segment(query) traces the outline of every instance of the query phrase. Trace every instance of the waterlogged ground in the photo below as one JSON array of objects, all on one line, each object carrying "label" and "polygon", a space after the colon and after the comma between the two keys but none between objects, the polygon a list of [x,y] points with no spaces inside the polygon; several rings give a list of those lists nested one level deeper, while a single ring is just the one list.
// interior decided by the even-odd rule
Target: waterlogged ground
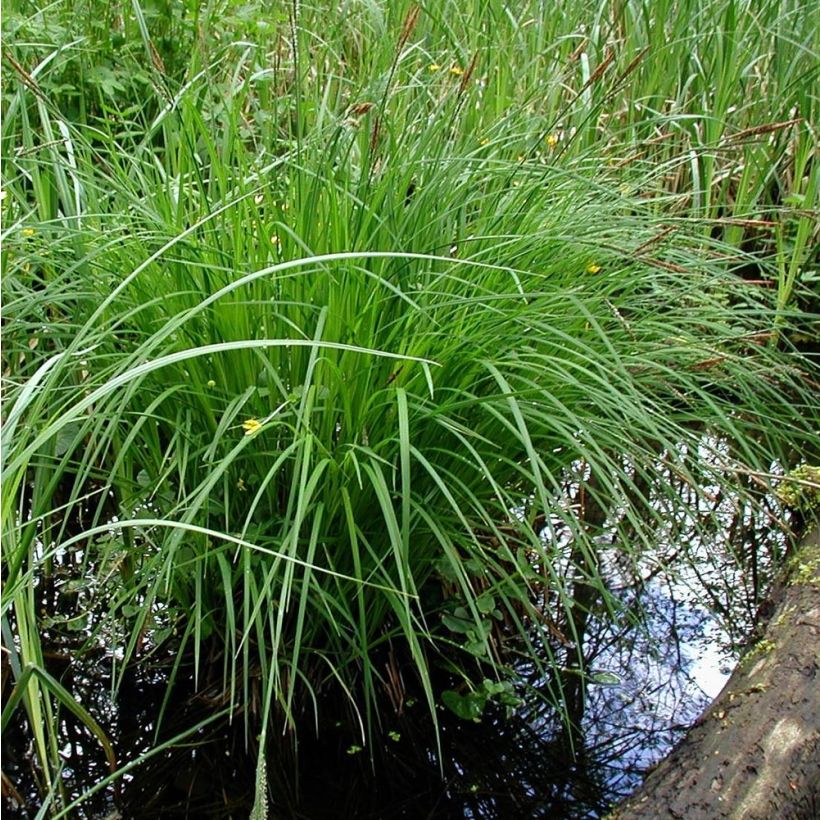
[{"label": "waterlogged ground", "polygon": [[[289,737],[275,745],[268,767],[272,817],[316,819],[331,818],[598,818],[639,785],[646,771],[667,754],[721,689],[755,627],[759,606],[785,551],[785,537],[771,522],[778,509],[773,499],[763,498],[755,511],[739,508],[733,499],[693,493],[688,517],[658,530],[656,544],[635,564],[619,546],[624,535],[610,518],[598,540],[598,564],[617,609],[616,615],[578,579],[572,539],[558,519],[545,529],[545,542],[576,603],[568,612],[545,594],[541,610],[554,614],[549,626],[555,637],[551,674],[523,652],[516,664],[515,693],[522,701],[513,713],[491,702],[477,721],[464,720],[440,705],[441,747],[437,747],[421,692],[412,694],[413,670],[396,661],[405,688],[372,760],[340,702],[319,704],[326,721],[317,737],[306,719],[295,759]],[[45,666],[91,712],[113,743],[119,768],[154,749],[149,757],[106,785],[110,769],[99,743],[65,711],[60,715],[65,743],[59,751],[65,803],[84,797],[68,816],[93,818],[248,817],[256,778],[256,736],[246,731],[243,713],[228,721],[220,655],[203,656],[199,678],[194,680],[192,658],[177,655],[174,613],[157,609],[152,626],[139,636],[138,663],[124,670],[120,664],[129,612],[105,615],[116,590],[117,574],[85,566],[82,551],[57,553],[52,577],[38,581],[39,606],[44,622]],[[41,808],[29,732],[18,722],[3,733],[3,804],[9,817],[33,818]],[[542,693],[561,687],[577,731],[569,731]],[[565,485],[565,504],[578,503],[579,481]],[[175,664],[179,664],[176,688],[169,696],[165,685]],[[583,646],[585,677],[578,674],[578,653],[573,635]],[[455,683],[444,678],[434,683],[440,692]],[[250,703],[251,727],[260,705]],[[698,524],[706,515],[714,523],[710,529]]]},{"label": "waterlogged ground", "polygon": [[[546,684],[531,664],[520,663],[522,705],[510,719],[490,706],[479,722],[464,721],[441,709],[444,780],[440,777],[439,758],[423,705],[408,698],[377,753],[373,771],[356,738],[340,725],[325,725],[318,740],[305,733],[298,762],[285,753],[268,768],[277,803],[273,807],[282,817],[591,818],[604,816],[611,804],[634,790],[646,770],[666,754],[721,688],[736,659],[737,631],[748,631],[751,620],[746,579],[737,574],[732,583],[738,594],[722,620],[713,614],[718,584],[724,584],[731,567],[716,560],[719,550],[699,555],[697,544],[688,544],[698,558],[697,572],[671,566],[632,578],[618,568],[617,554],[611,555],[611,582],[624,606],[620,624],[600,612],[585,625],[584,652],[590,678],[573,707],[584,731],[568,735],[556,714],[533,694]],[[187,676],[168,703],[164,703],[166,678],[175,657],[159,652],[125,673],[116,701],[111,696],[112,656],[101,644],[80,663],[76,655],[88,642],[92,620],[76,618],[76,599],[84,595],[65,556],[52,584],[41,590],[44,606],[53,609],[52,647],[46,659],[50,671],[92,711],[115,745],[120,767],[160,743],[188,731],[186,736],[121,777],[119,785],[100,789],[71,812],[76,818],[247,817],[254,783],[254,737],[247,752],[242,722],[213,717],[221,706],[218,668],[196,688]],[[34,817],[39,807],[24,726],[13,726],[3,737],[4,807],[14,817]],[[67,797],[77,798],[110,774],[98,743],[64,714],[63,783]],[[566,647],[567,664],[571,667],[575,649]],[[155,722],[161,709],[165,713],[158,735]],[[189,728],[201,720],[209,723],[191,734]],[[146,635],[146,654],[150,655],[151,637]]]}]

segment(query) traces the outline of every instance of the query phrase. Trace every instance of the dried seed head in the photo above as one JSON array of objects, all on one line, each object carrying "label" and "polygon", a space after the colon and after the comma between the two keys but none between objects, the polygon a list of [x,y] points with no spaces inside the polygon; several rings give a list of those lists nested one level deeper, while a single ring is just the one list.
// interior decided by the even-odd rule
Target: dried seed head
[{"label": "dried seed head", "polygon": [[459,86],[458,93],[460,96],[465,91],[468,85],[476,67],[478,58],[478,51],[473,56],[467,68],[463,73],[461,77],[461,81]]},{"label": "dried seed head", "polygon": [[409,10],[404,22],[397,46],[397,51],[400,52],[404,47],[410,38],[417,23],[420,13],[420,6],[414,6]]},{"label": "dried seed head", "polygon": [[374,106],[374,102],[365,102],[357,104],[351,106],[350,111],[352,115],[357,116],[362,116],[371,110]]},{"label": "dried seed head", "polygon": [[375,119],[371,133],[370,144],[370,151],[375,152],[379,144],[381,128],[381,119],[377,116]]}]

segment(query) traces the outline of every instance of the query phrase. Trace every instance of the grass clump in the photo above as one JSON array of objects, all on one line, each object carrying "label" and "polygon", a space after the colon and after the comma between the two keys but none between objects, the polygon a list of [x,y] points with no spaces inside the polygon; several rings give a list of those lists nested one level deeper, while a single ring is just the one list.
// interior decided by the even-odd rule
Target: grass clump
[{"label": "grass clump", "polygon": [[[202,667],[221,663],[223,702],[256,732],[311,724],[331,692],[342,695],[365,748],[403,697],[391,658],[410,663],[434,724],[445,677],[452,704],[512,695],[513,659],[523,655],[550,669],[553,607],[572,613],[578,581],[615,609],[598,567],[598,542],[606,526],[634,558],[653,545],[656,531],[720,525],[717,514],[692,514],[658,484],[660,463],[705,497],[719,490],[757,503],[758,493],[737,477],[752,474],[765,484],[774,462],[788,465],[815,447],[812,363],[796,348],[809,320],[809,218],[817,182],[806,121],[768,127],[787,102],[812,110],[809,32],[787,3],[770,3],[750,20],[735,3],[676,3],[631,21],[632,5],[605,21],[594,10],[512,11],[500,3],[443,5],[441,14],[403,4],[350,4],[332,13],[307,5],[263,15],[228,2],[222,11],[134,5],[116,17],[112,42],[68,1],[43,11],[12,3],[4,121],[4,501],[4,634],[43,765],[44,790],[56,790],[58,690],[25,670],[43,666],[34,589],[60,556],[73,554],[84,572],[120,583],[107,605],[122,638],[121,664],[137,657],[159,614],[177,630],[176,649]],[[759,73],[766,96],[729,111]],[[585,484],[584,501],[567,497],[568,474]],[[799,212],[778,209],[783,196],[801,197]],[[548,698],[562,703],[560,678],[553,676]],[[788,38],[774,23],[793,19]],[[748,244],[761,225],[773,232]],[[557,569],[567,558],[573,582]]]}]

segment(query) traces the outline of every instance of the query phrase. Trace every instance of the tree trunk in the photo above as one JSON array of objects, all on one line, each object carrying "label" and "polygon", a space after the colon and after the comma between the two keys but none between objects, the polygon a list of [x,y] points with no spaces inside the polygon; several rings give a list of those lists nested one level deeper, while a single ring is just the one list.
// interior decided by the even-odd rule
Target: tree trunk
[{"label": "tree trunk", "polygon": [[719,696],[690,731],[683,742],[649,774],[646,780],[633,796],[611,813],[610,820],[662,820],[666,818],[756,820],[806,819],[820,817],[820,716],[818,639],[820,635],[820,528],[815,528],[789,565],[789,570],[772,595],[773,612],[763,637],[742,660]]}]

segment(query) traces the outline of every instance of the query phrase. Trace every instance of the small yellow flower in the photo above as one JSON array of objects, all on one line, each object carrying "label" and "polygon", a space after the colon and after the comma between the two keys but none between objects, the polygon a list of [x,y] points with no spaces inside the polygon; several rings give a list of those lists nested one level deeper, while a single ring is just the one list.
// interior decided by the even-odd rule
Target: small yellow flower
[{"label": "small yellow flower", "polygon": [[491,141],[487,138],[483,138],[479,141],[482,146],[486,145]]},{"label": "small yellow flower", "polygon": [[21,232],[23,237],[27,237],[26,238],[34,236],[36,232],[35,229],[31,228],[23,228]]},{"label": "small yellow flower", "polygon": [[546,143],[550,148],[554,148],[558,144],[559,140],[558,136],[555,134],[551,134],[546,137]]},{"label": "small yellow flower", "polygon": [[440,70],[441,69],[441,65],[437,63],[433,63],[429,64],[428,69],[431,72],[436,72]]},{"label": "small yellow flower", "polygon": [[240,477],[237,482],[236,486],[238,490],[242,492],[246,491],[246,488],[245,484],[244,479]]},{"label": "small yellow flower", "polygon": [[464,69],[459,66],[455,65],[448,69],[450,73],[456,76],[460,76],[464,74]]},{"label": "small yellow flower", "polygon": [[216,385],[216,384],[215,380],[211,379],[207,381],[207,386],[209,389],[213,389]]},{"label": "small yellow flower", "polygon": [[245,436],[250,436],[256,433],[262,428],[262,424],[255,418],[250,418],[242,423],[242,427],[245,432]]},{"label": "small yellow flower", "polygon": [[587,265],[586,270],[588,273],[593,274],[600,272],[601,266],[593,262]]}]

